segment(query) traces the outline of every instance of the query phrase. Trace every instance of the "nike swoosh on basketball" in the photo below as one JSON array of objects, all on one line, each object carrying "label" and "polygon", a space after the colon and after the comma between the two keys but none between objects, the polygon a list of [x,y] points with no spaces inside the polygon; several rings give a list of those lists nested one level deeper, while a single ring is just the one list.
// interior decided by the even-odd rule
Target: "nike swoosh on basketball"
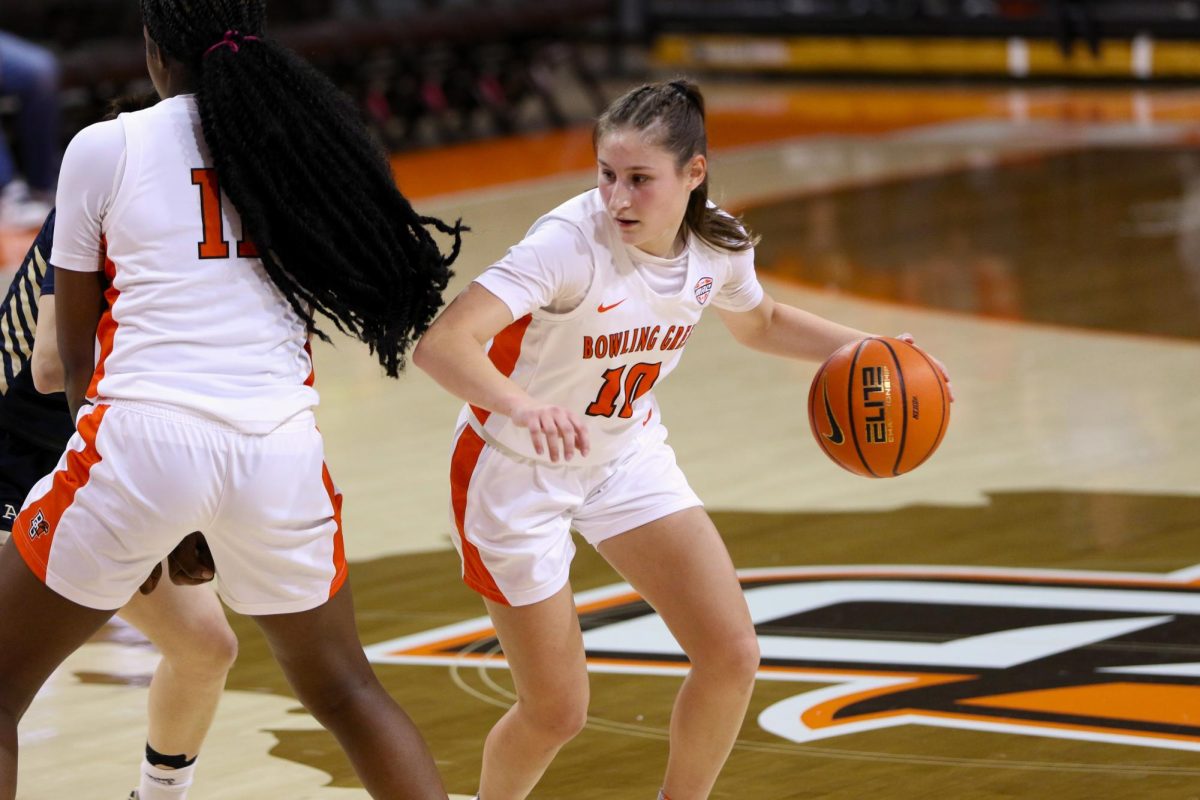
[{"label": "nike swoosh on basketball", "polygon": [[612,304],[606,305],[602,303],[598,305],[597,310],[600,313],[604,313],[613,309],[622,304],[628,298],[624,298]]},{"label": "nike swoosh on basketball", "polygon": [[833,413],[828,397],[828,387],[827,378],[823,380],[823,396],[826,413],[831,429],[831,433],[822,435],[829,440],[832,444],[839,445],[845,441],[844,435]]}]

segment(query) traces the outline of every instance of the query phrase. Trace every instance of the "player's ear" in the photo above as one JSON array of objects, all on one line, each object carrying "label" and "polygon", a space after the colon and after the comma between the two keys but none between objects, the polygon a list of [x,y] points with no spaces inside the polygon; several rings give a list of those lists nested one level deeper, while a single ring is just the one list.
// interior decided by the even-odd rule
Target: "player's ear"
[{"label": "player's ear", "polygon": [[685,169],[685,174],[687,175],[689,191],[693,190],[703,183],[707,175],[707,162],[706,157],[702,154],[697,154],[690,159]]}]

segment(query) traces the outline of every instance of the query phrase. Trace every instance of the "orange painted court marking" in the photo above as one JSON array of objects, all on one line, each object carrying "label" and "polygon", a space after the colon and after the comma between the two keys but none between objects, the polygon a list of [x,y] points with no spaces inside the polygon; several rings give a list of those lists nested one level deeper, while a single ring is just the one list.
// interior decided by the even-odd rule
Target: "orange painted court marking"
[{"label": "orange painted court marking", "polygon": [[1200,723],[1200,688],[1165,684],[1157,685],[1117,682],[1097,685],[1065,687],[976,698],[963,701],[963,705],[1018,709],[1093,718],[1098,717],[1194,727]]}]

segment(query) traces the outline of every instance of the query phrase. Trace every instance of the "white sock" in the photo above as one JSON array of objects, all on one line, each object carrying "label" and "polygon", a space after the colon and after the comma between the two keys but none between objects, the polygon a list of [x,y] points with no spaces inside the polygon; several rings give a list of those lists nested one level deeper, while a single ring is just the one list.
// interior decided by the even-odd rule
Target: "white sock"
[{"label": "white sock", "polygon": [[141,778],[138,790],[140,800],[185,800],[193,778],[196,763],[177,769],[162,768],[152,765],[144,758],[141,767]]}]

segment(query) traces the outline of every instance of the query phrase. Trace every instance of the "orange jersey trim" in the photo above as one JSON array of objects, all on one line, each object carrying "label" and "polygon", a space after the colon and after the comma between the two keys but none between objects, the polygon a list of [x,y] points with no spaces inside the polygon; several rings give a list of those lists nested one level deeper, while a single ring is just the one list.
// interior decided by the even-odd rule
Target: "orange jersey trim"
[{"label": "orange jersey trim", "polygon": [[[92,379],[87,390],[87,397],[98,397],[98,384],[105,377],[105,362],[112,352],[118,324],[113,317],[113,309],[120,295],[120,291],[116,289],[113,283],[116,275],[116,264],[105,255],[104,260],[104,271],[109,283],[104,295],[107,306],[99,321],[96,334],[99,345],[99,355]],[[101,245],[106,253],[107,249],[106,240],[102,238]]]},{"label": "orange jersey trim", "polygon": [[[522,343],[526,332],[532,320],[532,315],[528,314],[512,323],[494,337],[492,345],[488,352],[488,356],[497,370],[506,377],[511,377],[520,355]],[[475,406],[471,406],[472,411],[480,423],[486,422],[491,412]]]}]

